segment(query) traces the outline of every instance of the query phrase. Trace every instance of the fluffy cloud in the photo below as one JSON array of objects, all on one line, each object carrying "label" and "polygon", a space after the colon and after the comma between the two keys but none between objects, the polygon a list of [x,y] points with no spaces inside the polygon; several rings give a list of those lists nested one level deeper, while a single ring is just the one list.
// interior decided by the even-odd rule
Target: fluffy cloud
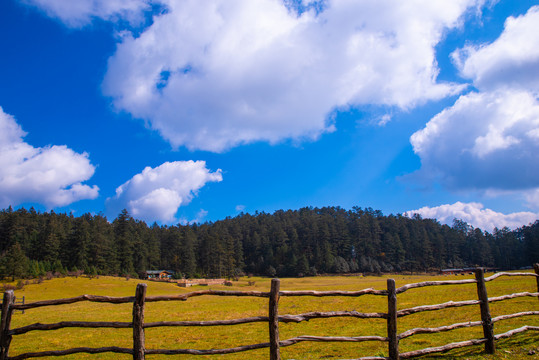
[{"label": "fluffy cloud", "polygon": [[329,116],[335,109],[366,104],[390,105],[405,109],[432,99],[439,99],[462,90],[460,85],[436,82],[438,71],[435,56],[435,47],[446,29],[457,27],[465,11],[483,1],[465,0],[446,1],[440,0],[388,1],[327,0],[322,10],[312,1],[303,1],[301,8],[306,11],[296,11],[281,0],[167,0],[168,13],[154,18],[153,24],[137,37],[125,36],[111,59],[103,85],[104,93],[112,98],[116,107],[144,119],[173,145],[219,152],[240,144],[256,141],[276,142],[286,139],[317,138],[322,133],[335,130]]},{"label": "fluffy cloud", "polygon": [[421,130],[412,135],[411,140],[415,152],[421,157],[422,165],[421,173],[425,176],[433,176],[450,188],[507,189],[525,189],[536,187],[539,183],[539,104],[536,98],[527,92],[506,91],[500,92],[473,93],[460,97],[454,105],[437,115]]},{"label": "fluffy cloud", "polygon": [[0,207],[14,206],[26,202],[34,202],[41,203],[49,207],[65,206],[82,199],[95,199],[98,195],[98,186],[91,186],[81,184],[93,176],[95,168],[90,162],[87,153],[79,154],[64,146],[51,146],[40,148],[35,148],[22,140],[26,134],[11,115],[5,113],[0,106]]},{"label": "fluffy cloud", "polygon": [[463,76],[471,79],[478,91],[461,96],[452,107],[447,108],[429,121],[425,128],[412,135],[411,140],[415,152],[421,157],[422,167],[419,173],[425,177],[435,177],[450,188],[471,188],[487,190],[516,190],[529,191],[539,187],[539,13],[539,7],[532,7],[526,14],[517,18],[509,18],[500,37],[493,43],[474,47],[469,46],[454,53],[457,65]]},{"label": "fluffy cloud", "polygon": [[472,79],[475,87],[485,91],[501,88],[507,88],[534,92],[536,96],[539,91],[539,5],[530,8],[526,14],[517,18],[509,17],[506,21],[504,30],[500,37],[491,44],[479,46],[467,46],[454,52],[452,56],[463,77]]},{"label": "fluffy cloud", "polygon": [[24,3],[39,8],[49,16],[60,20],[70,27],[81,27],[90,23],[94,18],[98,18],[109,21],[116,21],[122,19],[134,24],[141,22],[143,19],[143,11],[149,10],[150,6],[150,0],[67,0],[19,0]]},{"label": "fluffy cloud", "polygon": [[205,161],[177,161],[175,162],[167,162],[155,168],[147,167],[144,170],[117,188],[115,197],[107,199],[107,206],[117,212],[123,208],[127,209],[134,217],[151,222],[158,221],[165,223],[171,223],[177,221],[176,214],[180,206],[188,204],[201,188],[209,182],[222,182],[222,175],[220,169],[212,173],[206,166]]},{"label": "fluffy cloud", "polygon": [[503,214],[489,209],[485,209],[483,205],[479,203],[469,203],[455,202],[457,203],[443,205],[436,207],[424,207],[420,209],[406,212],[405,215],[410,216],[414,214],[418,214],[425,218],[432,218],[446,224],[452,225],[454,219],[460,219],[477,228],[492,232],[494,228],[502,229],[503,227],[507,227],[513,229],[532,223],[539,217],[539,213],[525,212],[521,212],[509,214]]}]

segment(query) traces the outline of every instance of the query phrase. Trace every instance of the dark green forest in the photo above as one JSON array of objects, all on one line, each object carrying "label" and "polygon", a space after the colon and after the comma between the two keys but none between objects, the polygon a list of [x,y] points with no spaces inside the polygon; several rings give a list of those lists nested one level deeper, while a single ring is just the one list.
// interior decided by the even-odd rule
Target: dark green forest
[{"label": "dark green forest", "polygon": [[171,226],[148,225],[131,217],[125,209],[111,223],[105,216],[88,214],[77,217],[67,214],[21,209],[15,210],[11,208],[0,211],[0,276],[16,278],[44,276],[47,272],[60,273],[75,271],[96,275],[140,276],[147,270],[165,269],[175,271],[177,277],[233,277],[243,274],[275,276],[302,276],[330,273],[364,272],[368,273],[436,271],[443,268],[482,266],[503,269],[517,269],[539,262],[539,221],[512,231],[506,228],[496,229],[491,234],[457,219],[451,226],[417,216],[411,218],[400,215],[383,215],[381,211],[357,207],[349,211],[338,207],[306,208],[270,213],[241,214],[235,217],[209,223]]}]

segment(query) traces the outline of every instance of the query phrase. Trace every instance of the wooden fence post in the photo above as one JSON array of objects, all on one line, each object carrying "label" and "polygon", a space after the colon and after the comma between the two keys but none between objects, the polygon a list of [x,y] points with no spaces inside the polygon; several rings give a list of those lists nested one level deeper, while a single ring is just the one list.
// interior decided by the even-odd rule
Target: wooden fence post
[{"label": "wooden fence post", "polygon": [[[535,274],[538,275],[536,278],[537,286],[537,292],[539,292],[539,267],[539,263],[535,263],[534,266]],[[539,300],[539,295],[538,298]]]},{"label": "wooden fence post", "polygon": [[397,306],[396,287],[394,279],[387,279],[388,301],[388,309],[387,326],[388,340],[389,360],[399,360],[399,352],[398,348],[399,342],[397,335]]},{"label": "wooden fence post", "polygon": [[9,347],[11,342],[12,336],[8,334],[10,328],[11,318],[13,310],[10,306],[15,303],[15,298],[13,290],[7,290],[4,294],[1,313],[0,328],[0,360],[4,360],[8,358]]},{"label": "wooden fence post", "polygon": [[144,282],[137,285],[134,303],[133,306],[133,360],[145,360],[145,335],[143,326],[144,322],[144,310],[146,291],[147,286]]},{"label": "wooden fence post", "polygon": [[269,297],[269,327],[270,349],[270,360],[279,360],[281,359],[280,355],[279,332],[278,307],[280,286],[280,279],[272,279],[271,284],[271,289]]},{"label": "wooden fence post", "polygon": [[475,271],[475,275],[477,282],[477,291],[480,302],[481,318],[483,327],[484,337],[488,340],[485,344],[485,352],[488,354],[495,354],[495,346],[493,328],[493,324],[489,308],[488,296],[484,276],[484,268],[477,268]]}]

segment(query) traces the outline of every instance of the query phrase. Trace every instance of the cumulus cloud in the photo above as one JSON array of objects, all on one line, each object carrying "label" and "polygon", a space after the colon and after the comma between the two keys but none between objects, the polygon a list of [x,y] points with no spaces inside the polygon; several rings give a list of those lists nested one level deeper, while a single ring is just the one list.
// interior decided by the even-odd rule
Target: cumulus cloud
[{"label": "cumulus cloud", "polygon": [[509,17],[506,21],[504,30],[500,37],[491,44],[475,46],[470,45],[455,51],[452,56],[462,76],[466,78],[472,79],[475,87],[485,91],[500,88],[506,88],[529,91],[538,94],[539,88],[539,5],[530,8],[526,14],[518,17]]},{"label": "cumulus cloud", "polygon": [[174,162],[167,162],[155,168],[147,167],[141,172],[117,188],[115,197],[107,199],[107,206],[117,212],[125,207],[133,217],[150,222],[157,221],[165,223],[171,223],[177,221],[176,214],[180,206],[188,204],[203,186],[210,182],[222,182],[222,176],[220,168],[215,173],[207,169],[205,161],[178,161]]},{"label": "cumulus cloud", "polygon": [[412,210],[405,213],[406,216],[411,216],[415,214],[419,214],[424,218],[429,218],[436,219],[442,223],[452,225],[454,219],[462,220],[477,228],[491,232],[496,228],[500,229],[507,227],[511,229],[515,229],[534,222],[539,218],[539,213],[525,212],[520,212],[508,214],[499,213],[489,209],[485,209],[483,205],[479,203],[467,203],[457,202],[453,204],[447,204],[435,207],[426,207],[416,210]]},{"label": "cumulus cloud", "polygon": [[529,191],[539,187],[539,6],[534,6],[525,15],[515,18],[511,17],[507,19],[503,33],[495,42],[478,46],[468,46],[455,52],[453,56],[462,76],[470,79],[478,90],[462,96],[454,104],[431,119],[424,128],[412,135],[411,140],[414,150],[421,158],[422,167],[418,174],[424,177],[433,177],[451,188],[470,188],[486,190],[516,190]]},{"label": "cumulus cloud", "polygon": [[49,16],[60,20],[70,27],[81,27],[90,24],[92,20],[97,18],[108,21],[112,21],[125,20],[133,24],[140,23],[143,19],[143,12],[149,10],[151,0],[67,0],[19,0],[23,3],[39,8]]},{"label": "cumulus cloud", "polygon": [[412,135],[411,140],[414,150],[421,158],[422,164],[421,173],[425,176],[432,176],[450,188],[505,189],[525,189],[536,187],[539,183],[539,111],[539,104],[536,98],[527,92],[506,91],[502,92],[471,93],[459,98],[453,106],[444,110],[429,121],[425,128]]},{"label": "cumulus cloud", "polygon": [[95,168],[90,162],[87,153],[78,154],[64,145],[60,146],[55,145],[35,148],[22,140],[26,134],[17,123],[14,117],[4,112],[0,106],[0,207],[15,206],[25,202],[35,202],[43,204],[48,207],[65,206],[83,199],[95,199],[98,195],[98,186],[91,186],[81,184],[93,176]]},{"label": "cumulus cloud", "polygon": [[437,82],[438,69],[435,57],[435,48],[446,30],[459,26],[464,12],[484,1],[464,0],[447,1],[419,0],[415,2],[330,0],[324,2],[302,1],[301,11],[295,11],[283,0],[166,0],[168,12],[155,18],[153,24],[138,36],[125,36],[111,59],[103,85],[104,93],[112,98],[117,109],[129,112],[135,117],[144,119],[173,145],[219,152],[240,144],[256,141],[278,142],[284,139],[315,139],[323,133],[335,130],[330,114],[337,109],[366,104],[376,104],[408,109],[431,99],[439,99],[462,90],[462,85]]}]

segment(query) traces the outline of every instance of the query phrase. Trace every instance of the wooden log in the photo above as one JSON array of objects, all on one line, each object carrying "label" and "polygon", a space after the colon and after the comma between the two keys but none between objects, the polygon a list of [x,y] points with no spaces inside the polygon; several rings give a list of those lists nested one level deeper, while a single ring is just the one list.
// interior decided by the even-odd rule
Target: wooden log
[{"label": "wooden log", "polygon": [[333,336],[321,336],[304,335],[296,337],[290,339],[284,340],[280,342],[282,347],[292,345],[299,342],[309,341],[314,342],[359,342],[376,341],[387,342],[389,338],[378,336],[365,336],[349,337],[339,336],[341,337]]},{"label": "wooden log", "polygon": [[517,293],[495,297],[489,298],[489,302],[495,302],[500,301],[517,298],[520,297],[534,297],[539,296],[539,292],[537,293],[524,292],[522,293]]},{"label": "wooden log", "polygon": [[132,312],[133,316],[133,360],[145,360],[145,343],[144,320],[144,312],[145,298],[147,285],[144,283],[137,284],[135,299]]},{"label": "wooden log", "polygon": [[347,296],[356,297],[366,295],[376,295],[387,296],[387,290],[376,290],[372,288],[362,290],[358,291],[341,291],[337,290],[333,291],[314,291],[310,290],[298,291],[281,291],[279,296],[312,296],[316,297],[335,296]]},{"label": "wooden log", "polygon": [[63,328],[74,328],[72,327],[81,328],[131,328],[133,323],[125,322],[96,322],[74,321],[62,321],[62,322],[46,324],[37,323],[18,328],[12,329],[8,331],[9,335],[20,335],[32,331],[39,330],[43,331],[48,330],[55,330]]},{"label": "wooden log", "polygon": [[343,317],[351,317],[367,319],[372,318],[387,318],[387,313],[362,313],[355,311],[334,311],[332,312],[313,312],[301,314],[293,315],[285,315],[279,316],[279,321],[287,323],[290,322],[294,322],[298,323],[304,321],[308,321],[312,319],[322,318]]},{"label": "wooden log", "polygon": [[[308,321],[312,319],[340,317],[350,317],[367,319],[372,318],[387,318],[387,313],[362,313],[355,311],[335,311],[333,312],[315,312],[293,315],[282,315],[278,316],[279,322],[290,323],[299,323],[303,321]],[[200,321],[166,321],[147,323],[144,324],[144,328],[162,327],[199,326],[217,326],[236,325],[257,322],[269,322],[269,316],[256,316],[258,317],[224,320]]]},{"label": "wooden log", "polygon": [[404,359],[421,356],[429,354],[441,352],[445,352],[453,349],[465,347],[472,346],[484,343],[488,340],[486,339],[475,339],[471,340],[454,343],[451,343],[443,346],[428,348],[402,353],[400,355],[401,358]]},{"label": "wooden log", "polygon": [[488,354],[495,354],[495,346],[493,328],[493,324],[490,313],[489,306],[489,301],[484,276],[484,272],[483,268],[477,268],[475,271],[475,275],[477,282],[477,291],[478,297],[480,301],[480,307],[481,317],[483,328],[484,338],[486,339],[485,346],[485,352]]},{"label": "wooden log", "polygon": [[271,284],[271,289],[269,299],[269,328],[270,350],[270,360],[280,360],[279,339],[279,330],[278,307],[279,300],[280,280],[278,279],[272,279]]},{"label": "wooden log", "polygon": [[467,306],[480,304],[480,300],[467,300],[465,301],[457,301],[459,302],[450,301],[445,303],[433,305],[428,305],[418,306],[413,308],[405,309],[397,311],[397,316],[400,317],[406,316],[417,313],[427,311],[434,311],[449,308]]},{"label": "wooden log", "polygon": [[[145,354],[152,355],[158,354],[173,355],[187,354],[196,355],[213,355],[234,353],[270,347],[270,342],[264,343],[240,346],[235,348],[202,350],[190,349],[175,349],[171,350],[167,349],[147,349]],[[387,341],[386,337],[372,336],[348,337],[324,337],[304,335],[281,341],[280,342],[280,347],[290,346],[300,342],[310,341],[317,342],[354,342],[377,341]],[[368,357],[368,359],[386,359],[382,357]]]},{"label": "wooden log", "polygon": [[527,325],[520,328],[514,329],[502,334],[497,335],[495,336],[496,340],[503,338],[508,338],[516,334],[531,330],[538,331],[539,331],[539,326],[531,326]]},{"label": "wooden log", "polygon": [[50,356],[62,356],[74,354],[79,353],[83,353],[96,354],[108,352],[128,354],[133,354],[133,349],[114,347],[91,348],[85,347],[76,348],[54,351],[48,351],[25,353],[14,356],[10,356],[8,360],[21,360],[31,358],[43,357]]},{"label": "wooden log", "polygon": [[256,317],[245,318],[237,319],[224,320],[202,321],[167,321],[147,323],[144,324],[144,328],[163,327],[196,326],[219,326],[234,325],[250,323],[257,322],[269,322],[269,316],[258,316]]},{"label": "wooden log", "polygon": [[434,281],[429,281],[404,285],[396,290],[396,294],[400,294],[406,291],[411,289],[424,287],[429,286],[457,285],[476,283],[476,280],[472,279],[468,279],[464,280],[456,280]]},{"label": "wooden log", "polygon": [[9,333],[11,320],[13,309],[13,305],[15,301],[13,290],[7,290],[4,294],[2,305],[2,309],[0,323],[0,360],[4,360],[8,359],[9,348],[11,341],[12,337]]},{"label": "wooden log", "polygon": [[229,296],[242,297],[246,296],[251,297],[263,297],[267,298],[270,294],[269,292],[251,291],[237,291],[215,290],[202,290],[176,295],[170,295],[148,296],[145,301],[146,302],[171,301],[177,300],[184,301],[192,297],[205,296],[209,295],[216,296]]},{"label": "wooden log", "polygon": [[470,327],[479,326],[483,325],[481,321],[477,321],[473,322],[458,323],[450,325],[434,328],[415,328],[404,332],[398,335],[398,339],[402,339],[418,334],[423,334],[438,333],[442,332],[449,331],[456,329]]},{"label": "wooden log", "polygon": [[394,279],[387,279],[388,303],[387,326],[389,359],[394,360],[399,360],[399,340],[397,334],[397,302],[396,285]]},{"label": "wooden log", "polygon": [[30,303],[22,304],[18,304],[12,305],[13,309],[20,310],[36,308],[46,306],[55,306],[59,305],[70,304],[82,301],[99,302],[103,302],[116,304],[131,303],[134,301],[134,297],[111,297],[107,296],[87,295],[78,296],[78,297],[62,299],[48,300]]},{"label": "wooden log", "polygon": [[254,344],[242,346],[234,347],[236,348],[218,349],[201,350],[193,349],[147,349],[145,354],[152,355],[160,354],[163,355],[180,355],[184,354],[195,355],[209,355],[228,354],[246,351],[270,347],[270,343],[268,342],[266,343]]},{"label": "wooden log", "polygon": [[[433,333],[437,333],[445,331],[448,331],[460,328],[478,326],[482,325],[482,321],[476,321],[474,322],[459,323],[435,328],[417,328],[405,331],[405,332],[398,335],[399,339],[401,339],[412,336],[418,334]],[[499,321],[524,316],[539,315],[539,311],[526,311],[528,312],[523,312],[499,316],[491,319],[493,323]]]},{"label": "wooden log", "polygon": [[[537,291],[538,293],[539,291],[539,263],[535,263],[534,266],[534,270],[536,275]],[[539,295],[538,298],[539,300]]]},{"label": "wooden log", "polygon": [[499,272],[489,277],[485,278],[485,282],[488,282],[493,280],[499,277],[504,276],[530,276],[537,277],[536,274],[528,272],[526,273],[521,273],[503,272]]},{"label": "wooden log", "polygon": [[518,317],[534,315],[539,315],[539,311],[525,311],[527,312],[523,312],[506,315],[502,315],[494,318],[492,318],[492,322],[494,323],[498,321],[514,318]]}]

